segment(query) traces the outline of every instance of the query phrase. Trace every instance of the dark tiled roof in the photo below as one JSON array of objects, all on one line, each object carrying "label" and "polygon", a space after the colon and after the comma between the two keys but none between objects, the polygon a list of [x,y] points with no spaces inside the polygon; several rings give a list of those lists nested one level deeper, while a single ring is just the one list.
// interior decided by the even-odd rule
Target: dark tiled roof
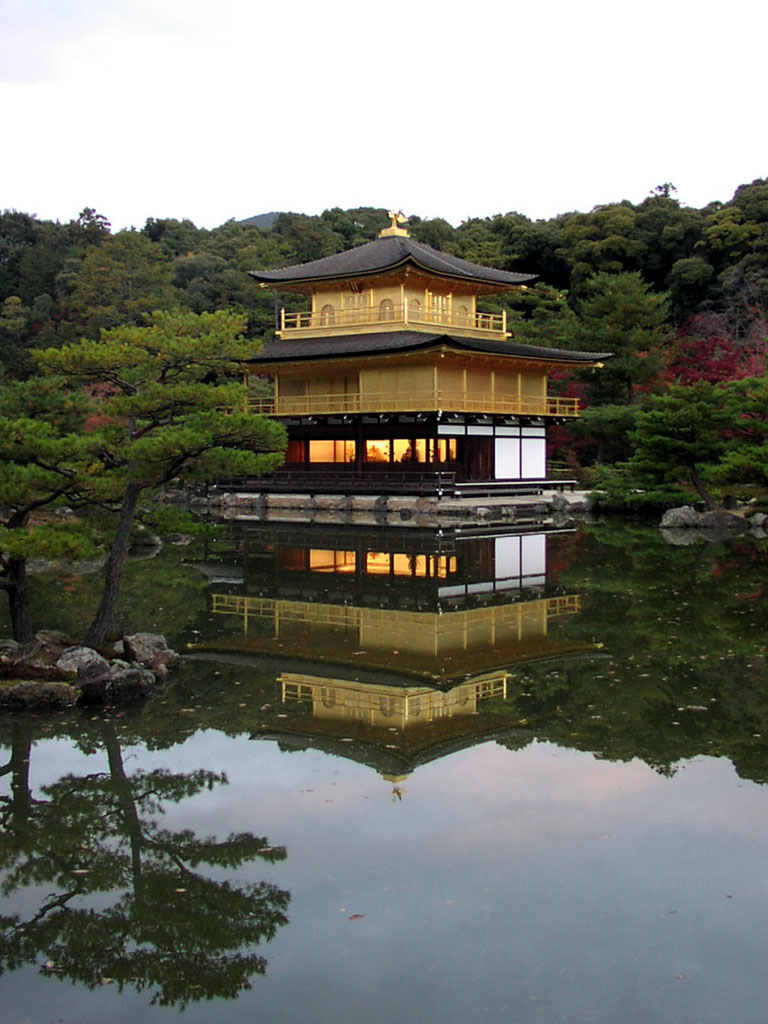
[{"label": "dark tiled roof", "polygon": [[378,239],[340,253],[307,263],[274,270],[248,271],[257,281],[275,286],[343,279],[376,274],[410,263],[430,272],[444,277],[494,285],[511,287],[534,280],[538,275],[503,271],[469,262],[419,243],[407,236],[391,236]]},{"label": "dark tiled roof", "polygon": [[504,341],[472,339],[441,334],[430,334],[413,331],[361,334],[298,339],[278,340],[267,343],[251,362],[255,363],[330,358],[353,355],[362,356],[431,348],[440,345],[449,345],[454,348],[491,354],[512,355],[556,362],[579,363],[591,363],[610,358],[612,353],[584,352],[556,349]]}]

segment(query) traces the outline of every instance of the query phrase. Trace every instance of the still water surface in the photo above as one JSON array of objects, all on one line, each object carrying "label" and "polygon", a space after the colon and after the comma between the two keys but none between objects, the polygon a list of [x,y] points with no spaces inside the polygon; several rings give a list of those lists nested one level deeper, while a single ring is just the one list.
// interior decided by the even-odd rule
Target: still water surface
[{"label": "still water surface", "polygon": [[[7,717],[2,723],[0,1018],[10,1024],[164,1021],[273,1022],[682,1022],[765,1021],[768,936],[768,697],[766,689],[766,541],[748,537],[726,544],[668,545],[651,529],[597,525],[585,531],[473,536],[412,530],[264,526],[240,529],[132,566],[121,626],[163,629],[188,656],[164,695],[137,708],[42,717]],[[95,599],[96,580],[71,575],[35,581],[36,618],[71,629]]]}]

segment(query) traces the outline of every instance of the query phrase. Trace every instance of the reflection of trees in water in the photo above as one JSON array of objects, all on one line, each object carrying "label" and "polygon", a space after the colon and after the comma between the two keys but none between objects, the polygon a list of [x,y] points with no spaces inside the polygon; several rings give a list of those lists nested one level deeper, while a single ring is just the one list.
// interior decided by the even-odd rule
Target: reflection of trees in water
[{"label": "reflection of trees in water", "polygon": [[[266,972],[267,959],[252,950],[285,924],[290,894],[267,882],[239,883],[212,880],[197,870],[202,866],[232,870],[258,858],[271,862],[284,859],[286,850],[250,833],[232,834],[224,841],[196,836],[190,829],[170,830],[160,826],[164,806],[227,782],[224,775],[204,770],[176,774],[163,769],[126,774],[119,740],[112,723],[101,723],[101,740],[109,770],[84,776],[67,775],[41,790],[44,800],[33,796],[29,783],[29,760],[32,744],[31,724],[19,719],[14,725],[11,757],[0,772],[11,775],[11,793],[0,802],[0,866],[5,872],[1,891],[5,899],[30,886],[52,888],[26,921],[13,914],[0,917],[0,972],[38,963],[41,970],[94,988],[108,982],[152,991],[152,1003],[170,1005],[217,997],[231,998],[250,986],[249,977]],[[118,897],[103,907],[107,893]]]}]

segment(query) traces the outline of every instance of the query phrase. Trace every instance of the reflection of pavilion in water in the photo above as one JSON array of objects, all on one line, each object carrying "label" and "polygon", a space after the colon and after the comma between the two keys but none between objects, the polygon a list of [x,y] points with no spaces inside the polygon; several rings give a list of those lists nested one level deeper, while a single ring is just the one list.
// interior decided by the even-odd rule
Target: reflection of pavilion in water
[{"label": "reflection of pavilion in water", "polygon": [[238,621],[237,633],[217,642],[216,648],[276,658],[278,692],[290,724],[279,740],[290,745],[321,746],[376,766],[386,777],[399,778],[421,761],[520,725],[514,706],[515,666],[528,662],[572,656],[594,648],[557,638],[565,617],[579,612],[579,596],[560,592],[546,580],[547,545],[558,542],[557,536],[540,533],[500,533],[468,538],[454,535],[370,534],[376,549],[363,531],[320,533],[314,527],[299,537],[274,526],[249,539],[245,560],[245,593],[221,586],[212,597],[212,613]]}]

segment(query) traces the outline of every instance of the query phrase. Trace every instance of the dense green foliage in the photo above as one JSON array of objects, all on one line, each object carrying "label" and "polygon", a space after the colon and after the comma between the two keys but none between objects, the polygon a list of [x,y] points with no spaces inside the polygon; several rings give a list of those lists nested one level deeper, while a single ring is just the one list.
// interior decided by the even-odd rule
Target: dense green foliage
[{"label": "dense green foliage", "polygon": [[[253,342],[244,337],[245,317],[226,311],[199,314],[175,311],[154,312],[143,326],[129,324],[102,331],[98,337],[35,353],[45,377],[0,386],[0,503],[6,509],[0,522],[0,586],[7,590],[11,604],[14,636],[21,641],[31,638],[23,565],[28,556],[48,554],[59,532],[50,523],[30,524],[30,514],[68,499],[88,511],[118,515],[117,528],[109,550],[104,595],[87,638],[93,646],[102,645],[110,628],[133,521],[158,489],[183,474],[188,479],[210,480],[220,475],[258,475],[281,460],[285,433],[277,423],[244,411],[246,392],[235,376],[240,361],[253,351]],[[68,552],[56,548],[53,554],[83,555],[76,545],[77,531],[67,522]]]},{"label": "dense green foliage", "polygon": [[[639,205],[624,201],[535,222],[516,212],[466,221],[455,228],[443,219],[409,218],[409,231],[419,241],[478,263],[540,275],[534,287],[484,301],[489,312],[506,309],[515,340],[544,346],[615,353],[601,370],[553,382],[556,391],[580,398],[586,417],[553,433],[554,456],[589,481],[589,467],[619,465],[617,487],[648,488],[638,474],[633,428],[643,403],[671,385],[702,385],[698,392],[753,378],[752,407],[766,374],[766,338],[768,334],[768,179],[739,186],[731,200],[697,209],[680,206],[669,183],[658,186]],[[35,372],[33,349],[65,346],[84,338],[97,341],[100,331],[144,325],[153,311],[178,309],[198,314],[232,310],[244,318],[245,337],[255,343],[272,335],[277,307],[301,308],[301,298],[257,289],[246,271],[312,260],[369,241],[388,223],[384,209],[368,208],[328,210],[318,216],[282,213],[201,230],[188,220],[150,218],[142,228],[113,233],[107,218],[88,208],[70,224],[51,223],[14,210],[0,214],[0,372],[8,379],[24,379]],[[766,443],[755,411],[751,428],[731,423],[721,439],[729,443],[716,453],[703,439],[696,470],[701,480],[710,472],[714,498],[729,481],[765,486],[764,460],[747,450],[747,442]]]}]

